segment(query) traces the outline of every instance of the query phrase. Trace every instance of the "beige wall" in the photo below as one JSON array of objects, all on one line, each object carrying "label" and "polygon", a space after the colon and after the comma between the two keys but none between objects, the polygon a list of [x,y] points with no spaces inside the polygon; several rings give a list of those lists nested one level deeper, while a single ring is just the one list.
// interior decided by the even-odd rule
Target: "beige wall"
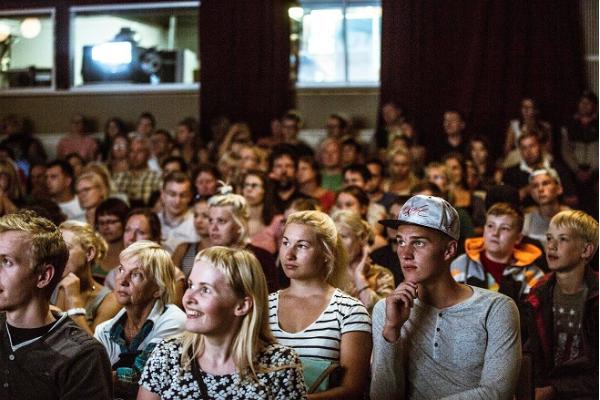
[{"label": "beige wall", "polygon": [[[119,93],[72,93],[0,96],[0,118],[9,113],[16,113],[31,118],[35,124],[35,131],[39,133],[59,133],[68,131],[70,115],[81,113],[97,121],[100,131],[106,120],[112,116],[118,116],[132,123],[142,111],[150,111],[155,114],[159,127],[173,129],[179,120],[187,116],[199,116],[199,95],[195,92]],[[298,110],[305,120],[304,127],[311,129],[324,127],[325,119],[329,113],[342,112],[349,117],[358,117],[366,121],[366,128],[374,128],[378,97],[378,89],[372,89],[299,90],[297,97]]]},{"label": "beige wall", "polygon": [[145,111],[150,111],[154,113],[160,126],[171,130],[179,120],[187,116],[197,116],[199,108],[199,95],[195,92],[158,92],[141,94],[109,93],[81,94],[77,93],[23,96],[0,96],[0,117],[9,113],[16,113],[31,118],[35,124],[35,132],[42,133],[55,133],[66,132],[69,127],[69,119],[72,114],[81,113],[97,121],[101,130],[105,121],[112,116],[118,116],[127,121],[133,122],[139,114]]},{"label": "beige wall", "polygon": [[324,127],[327,116],[332,113],[339,113],[348,119],[357,119],[361,121],[364,128],[374,128],[375,126],[379,95],[379,88],[369,88],[367,89],[299,89],[297,93],[297,109],[304,121],[304,127],[309,129],[322,128]]}]

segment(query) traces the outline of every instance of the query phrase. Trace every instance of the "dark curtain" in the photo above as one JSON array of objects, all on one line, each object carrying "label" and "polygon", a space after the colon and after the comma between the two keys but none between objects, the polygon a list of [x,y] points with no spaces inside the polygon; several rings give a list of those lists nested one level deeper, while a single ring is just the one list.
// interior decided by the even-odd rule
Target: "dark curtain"
[{"label": "dark curtain", "polygon": [[396,101],[414,118],[421,135],[421,142],[428,146],[434,146],[441,139],[443,110],[450,108],[457,109],[465,114],[469,133],[486,136],[499,154],[509,119],[517,116],[520,99],[526,95],[532,96],[541,102],[544,117],[556,125],[574,112],[576,100],[584,84],[582,40],[578,12],[578,2],[563,0],[549,2],[545,0],[502,0],[494,1],[456,0],[448,1],[426,0],[382,0],[383,15],[382,21],[381,102]]},{"label": "dark curtain", "polygon": [[210,139],[210,122],[216,117],[224,115],[233,120],[242,120],[248,122],[255,137],[270,135],[270,119],[280,116],[293,105],[293,90],[290,81],[289,65],[290,49],[288,6],[285,0],[263,0],[259,1],[239,0],[202,0],[200,8],[201,109],[201,122],[205,139]]}]

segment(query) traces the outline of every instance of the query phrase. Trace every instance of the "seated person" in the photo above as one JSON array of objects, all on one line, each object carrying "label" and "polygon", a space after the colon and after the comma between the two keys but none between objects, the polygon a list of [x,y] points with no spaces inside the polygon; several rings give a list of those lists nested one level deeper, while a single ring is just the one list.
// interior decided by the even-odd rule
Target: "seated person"
[{"label": "seated person", "polygon": [[0,387],[0,399],[76,400],[81,399],[104,400],[112,398],[112,384],[109,360],[102,346],[94,340],[66,314],[60,315],[50,310],[50,296],[61,278],[69,255],[69,251],[56,225],[30,211],[0,217],[0,281],[2,288],[0,292],[0,365],[3,383]]},{"label": "seated person", "polygon": [[[256,256],[263,268],[263,271],[266,277],[270,292],[277,290],[279,286],[274,256],[265,249],[253,245],[249,240],[249,234],[248,223],[250,215],[249,209],[245,198],[239,195],[229,193],[212,196],[208,201],[209,207],[208,213],[209,217],[209,246],[221,246],[249,250]],[[219,189],[225,192],[229,188],[223,187]]]},{"label": "seated person", "polygon": [[192,269],[194,260],[199,251],[210,246],[209,245],[210,241],[208,229],[209,227],[208,222],[209,218],[208,211],[208,198],[204,197],[200,197],[195,200],[193,205],[194,227],[196,233],[201,239],[197,242],[188,242],[179,244],[173,253],[172,258],[175,266],[182,271],[187,279]]},{"label": "seated person", "polygon": [[171,398],[202,399],[304,399],[306,395],[302,369],[297,353],[293,350],[277,343],[270,330],[267,320],[268,314],[267,289],[266,280],[258,260],[248,251],[216,246],[201,251],[196,258],[188,282],[188,288],[184,296],[184,306],[187,317],[183,335],[165,340],[157,346],[148,362],[140,380],[141,386],[137,400],[155,400]]},{"label": "seated person", "polygon": [[560,212],[552,218],[547,234],[547,261],[551,272],[531,291],[523,323],[526,327],[529,339],[525,346],[533,355],[535,390],[535,399],[598,399],[598,274],[592,270],[589,263],[598,247],[598,222],[584,212],[568,210]]},{"label": "seated person", "polygon": [[536,260],[541,256],[542,250],[533,245],[521,243],[523,218],[522,214],[507,203],[497,203],[488,210],[484,227],[483,237],[472,238],[465,240],[465,247],[466,253],[455,259],[451,264],[451,273],[455,280],[459,282],[500,292],[509,296],[522,308],[522,303],[532,287],[543,277],[544,273],[536,264]]},{"label": "seated person", "polygon": [[92,268],[103,259],[106,253],[107,245],[100,235],[87,223],[76,221],[65,221],[58,227],[69,250],[69,257],[61,280],[51,297],[51,303],[66,311],[69,316],[91,336],[98,324],[114,317],[121,307],[117,302],[115,297],[111,290],[101,285],[92,275]]},{"label": "seated person", "polygon": [[343,243],[347,250],[348,256],[347,271],[348,277],[345,292],[358,299],[371,311],[376,302],[391,293],[395,289],[393,273],[386,268],[373,263],[369,256],[369,244],[374,238],[373,232],[368,223],[357,214],[351,211],[338,211],[332,217]]},{"label": "seated person", "polygon": [[398,253],[405,279],[390,295],[376,304],[373,314],[373,336],[374,346],[371,370],[373,371],[370,394],[370,399],[513,399],[520,367],[521,347],[518,310],[513,300],[501,294],[456,282],[450,272],[450,262],[455,257],[459,232],[459,219],[457,211],[446,201],[437,197],[417,195],[407,201],[396,219],[382,222],[387,226],[397,229]]},{"label": "seated person", "polygon": [[123,308],[115,317],[97,326],[94,337],[106,348],[114,372],[115,388],[115,397],[135,398],[138,389],[137,384],[145,363],[156,345],[163,339],[183,331],[186,316],[173,302],[175,294],[175,268],[167,251],[154,242],[143,240],[134,243],[121,252],[116,281],[115,294],[118,302]]},{"label": "seated person", "polygon": [[339,386],[320,392],[319,397],[324,399],[343,398],[360,398],[368,386],[369,359],[371,352],[370,317],[364,305],[342,291],[347,274],[347,254],[343,243],[331,218],[320,211],[302,211],[291,214],[287,218],[279,253],[282,269],[290,281],[289,287],[269,295],[269,318],[271,329],[278,342],[296,349],[305,362],[319,360],[339,363],[344,372]]},{"label": "seated person", "polygon": [[544,168],[533,171],[529,177],[530,187],[530,193],[535,205],[525,210],[525,214],[523,230],[522,234],[541,242],[545,245],[546,234],[551,218],[559,212],[570,208],[562,204],[561,197],[563,190],[561,182],[557,172],[552,168]]}]

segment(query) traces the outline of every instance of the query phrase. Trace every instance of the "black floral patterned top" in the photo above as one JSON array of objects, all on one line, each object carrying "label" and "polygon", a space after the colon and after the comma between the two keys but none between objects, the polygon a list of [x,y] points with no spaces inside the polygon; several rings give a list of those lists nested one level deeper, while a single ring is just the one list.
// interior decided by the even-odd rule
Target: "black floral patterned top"
[{"label": "black floral patterned top", "polygon": [[[283,400],[306,399],[306,391],[300,359],[293,349],[277,344],[270,344],[257,356],[257,373],[258,381],[250,378],[243,380],[237,372],[232,374],[224,375],[213,375],[200,371],[210,399],[279,399]],[[200,387],[191,370],[182,368],[181,363],[182,345],[183,341],[180,336],[162,341],[155,349],[148,361],[138,384],[148,390],[159,395],[163,400],[203,399]]]}]

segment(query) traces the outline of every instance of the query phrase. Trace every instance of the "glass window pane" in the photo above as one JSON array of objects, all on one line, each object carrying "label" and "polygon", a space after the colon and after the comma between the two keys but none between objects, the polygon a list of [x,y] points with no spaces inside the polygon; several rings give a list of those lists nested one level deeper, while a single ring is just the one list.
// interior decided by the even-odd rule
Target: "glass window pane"
[{"label": "glass window pane", "polygon": [[381,7],[349,7],[346,11],[346,23],[348,47],[348,78],[350,82],[368,82],[379,81],[381,34]]},{"label": "glass window pane", "polygon": [[345,81],[343,30],[343,12],[341,8],[305,10],[302,22],[299,68],[299,82],[341,82]]},{"label": "glass window pane", "polygon": [[53,83],[54,48],[54,17],[52,11],[25,11],[19,14],[9,13],[0,13],[0,88],[5,89],[37,87],[52,87]]},{"label": "glass window pane", "polygon": [[121,8],[107,11],[104,6],[100,11],[76,11],[72,13],[73,33],[73,86],[103,83],[134,83],[138,84],[191,83],[198,82],[199,75],[198,48],[198,5],[176,8],[157,7],[147,3],[141,8]]}]

